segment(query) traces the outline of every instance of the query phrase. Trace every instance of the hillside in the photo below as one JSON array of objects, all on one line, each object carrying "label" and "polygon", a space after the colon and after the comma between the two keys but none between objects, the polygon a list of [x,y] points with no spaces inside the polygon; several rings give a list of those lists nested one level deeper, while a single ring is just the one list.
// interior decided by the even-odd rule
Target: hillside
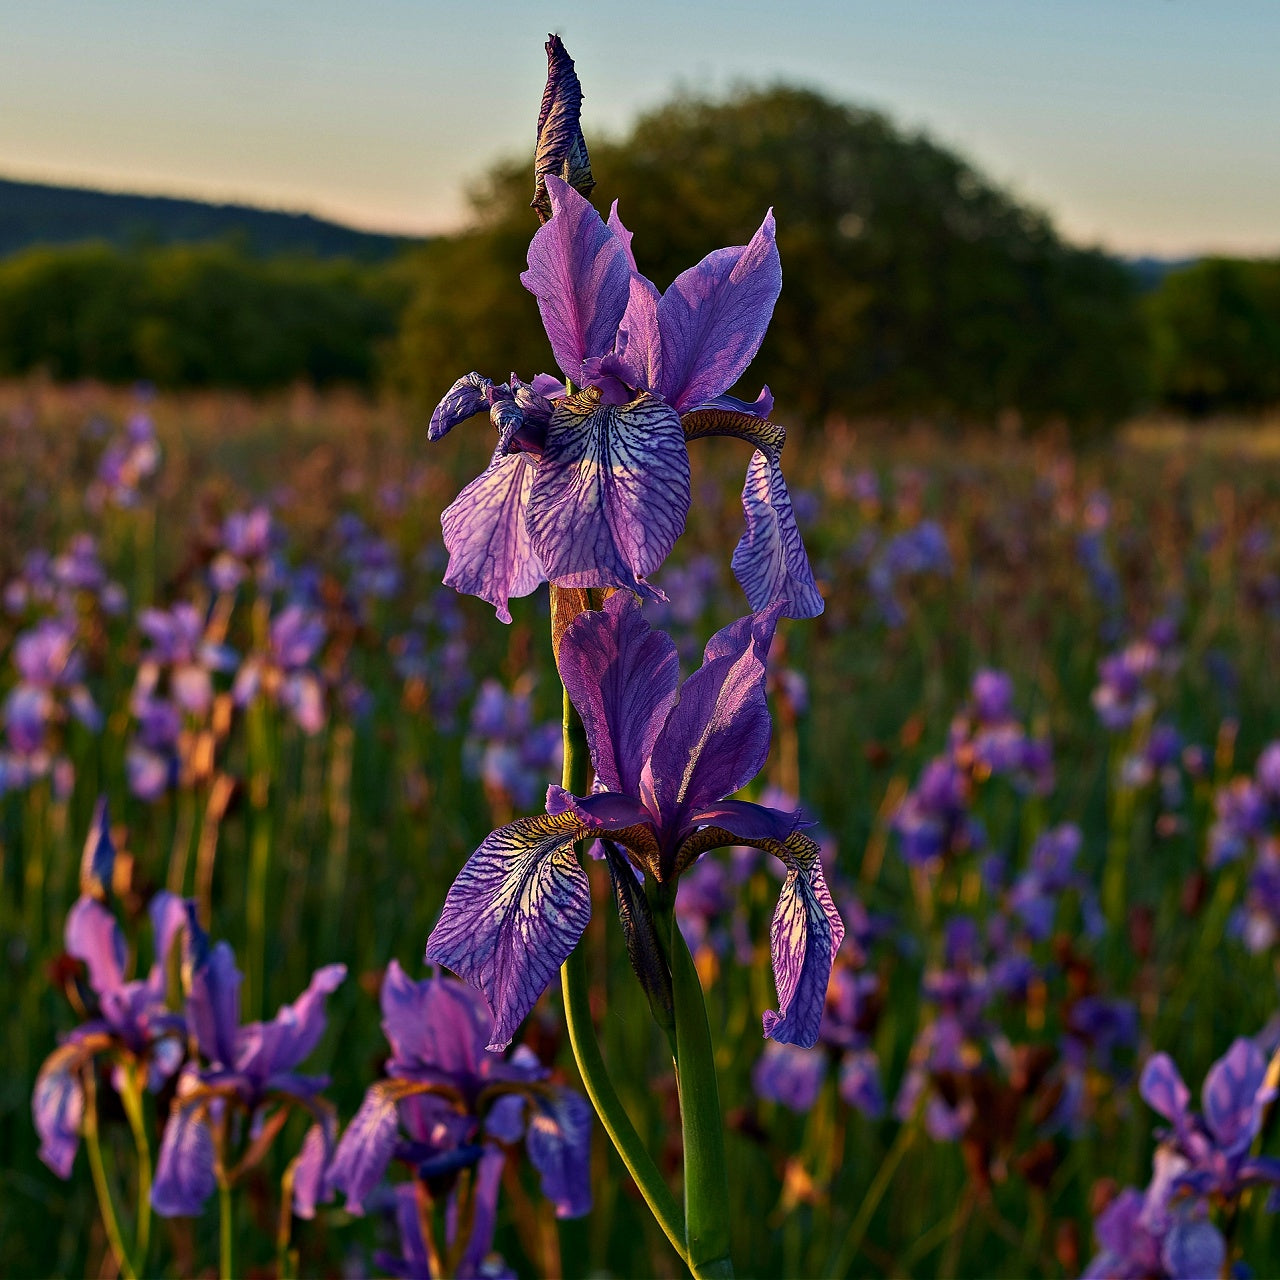
[{"label": "hillside", "polygon": [[56,245],[98,240],[120,247],[190,243],[233,238],[253,255],[302,254],[326,258],[347,257],[368,261],[386,260],[411,241],[405,238],[361,231],[309,215],[230,204],[215,204],[180,198],[117,193],[0,179],[0,257],[37,245]]}]

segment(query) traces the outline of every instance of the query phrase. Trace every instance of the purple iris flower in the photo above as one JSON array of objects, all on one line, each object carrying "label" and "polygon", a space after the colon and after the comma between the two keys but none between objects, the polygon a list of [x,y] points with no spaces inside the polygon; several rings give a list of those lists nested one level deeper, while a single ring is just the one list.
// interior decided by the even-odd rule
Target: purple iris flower
[{"label": "purple iris flower", "polygon": [[[360,1215],[394,1159],[413,1169],[416,1181],[398,1185],[394,1191],[406,1265],[428,1254],[424,1229],[430,1231],[431,1214],[421,1212],[420,1198],[446,1198],[448,1275],[489,1275],[500,1179],[508,1148],[521,1142],[560,1218],[582,1216],[591,1208],[590,1167],[591,1108],[577,1092],[547,1083],[547,1072],[524,1046],[506,1058],[486,1051],[488,1015],[482,996],[470,986],[440,976],[413,982],[393,959],[382,984],[383,1029],[392,1048],[385,1079],[372,1086],[338,1144],[325,1183],[344,1194],[348,1211]],[[466,1168],[476,1171],[469,1189],[455,1177]],[[457,1223],[470,1219],[470,1234],[460,1235]],[[405,1233],[405,1210],[418,1230]],[[464,1214],[460,1198],[464,1191],[471,1197]],[[422,1274],[391,1267],[394,1274]]]},{"label": "purple iris flower", "polygon": [[782,1042],[812,1045],[817,1038],[831,963],[845,931],[827,888],[816,844],[799,830],[800,816],[729,798],[757,775],[767,760],[772,728],[765,696],[766,658],[781,605],[741,619],[715,634],[706,647],[703,666],[680,685],[677,650],[670,637],[649,627],[633,594],[617,591],[601,610],[581,613],[563,634],[559,658],[562,681],[583,722],[596,777],[592,795],[578,798],[554,786],[548,790],[547,813],[501,827],[483,842],[454,881],[426,955],[482,988],[494,1017],[492,1046],[503,1048],[582,935],[590,914],[589,880],[573,852],[574,842],[591,836],[625,849],[635,867],[658,884],[671,882],[707,850],[739,844],[760,848],[779,856],[787,870],[770,933],[780,1009],[764,1013],[765,1035]]},{"label": "purple iris flower", "polygon": [[1094,1229],[1101,1249],[1083,1273],[1082,1280],[1204,1280],[1221,1275],[1227,1255],[1226,1241],[1208,1217],[1204,1203],[1187,1200],[1171,1202],[1170,1188],[1177,1171],[1177,1159],[1157,1154],[1152,1182],[1145,1192],[1131,1187],[1123,1189],[1097,1218]]},{"label": "purple iris flower", "polygon": [[474,372],[456,381],[433,414],[428,437],[437,441],[460,422],[487,409],[498,432],[499,444],[487,471],[466,487],[441,518],[450,559],[444,582],[493,604],[501,620],[510,621],[508,599],[529,594],[544,580],[571,587],[623,586],[651,599],[664,598],[646,579],[660,567],[683,531],[691,499],[687,440],[712,434],[737,436],[755,446],[742,496],[748,526],[733,555],[733,567],[754,610],[780,599],[788,617],[813,617],[823,610],[778,461],[786,432],[768,420],[773,400],[767,389],[751,404],[725,394],[755,358],[782,285],[771,210],[749,245],[717,250],[678,277],[664,294],[637,271],[629,233],[613,208],[606,223],[580,193],[553,172],[540,173],[552,215],[533,237],[522,282],[534,295],[564,382],[542,373],[527,385],[515,377],[500,386]]},{"label": "purple iris flower", "polygon": [[497,680],[483,681],[471,713],[471,732],[464,746],[464,758],[470,771],[481,776],[492,806],[510,813],[510,805],[528,809],[546,789],[550,778],[560,774],[563,746],[562,728],[557,721],[534,723],[531,697],[526,686],[509,693]]},{"label": "purple iris flower", "polygon": [[1190,1094],[1170,1056],[1159,1052],[1146,1063],[1139,1081],[1140,1096],[1173,1126],[1162,1134],[1162,1145],[1184,1162],[1171,1188],[1234,1201],[1245,1188],[1255,1185],[1280,1186],[1280,1158],[1251,1155],[1250,1148],[1261,1129],[1265,1111],[1276,1096],[1276,1088],[1267,1081],[1268,1059],[1252,1040],[1239,1037],[1206,1074],[1201,1096],[1203,1115],[1198,1117],[1189,1110]]},{"label": "purple iris flower", "polygon": [[971,813],[972,785],[967,773],[948,757],[934,758],[927,764],[915,789],[905,796],[892,820],[892,827],[898,836],[904,859],[915,865],[925,865],[949,855],[982,846],[986,838],[981,824]]},{"label": "purple iris flower", "polygon": [[51,776],[57,795],[68,795],[74,782],[74,769],[69,758],[56,755],[55,728],[73,717],[95,733],[102,727],[102,716],[83,680],[84,668],[73,618],[46,618],[16,638],[12,655],[20,680],[7,694],[1,711],[10,752],[0,756],[0,790],[21,788],[42,777]]},{"label": "purple iris flower", "polygon": [[184,1055],[186,1024],[184,1018],[167,1006],[167,965],[172,948],[182,929],[191,927],[195,905],[162,890],[153,897],[148,908],[154,939],[154,962],[146,979],[126,980],[126,943],[118,922],[103,903],[110,889],[115,854],[105,803],[100,801],[86,845],[81,872],[81,894],[69,913],[65,927],[65,950],[86,966],[88,982],[76,996],[89,1015],[46,1060],[38,1074],[32,1100],[33,1121],[41,1139],[40,1158],[63,1179],[68,1178],[78,1148],[85,1102],[83,1074],[101,1052],[133,1060],[145,1070],[148,1088],[157,1093],[178,1068]]},{"label": "purple iris flower", "polygon": [[306,734],[317,734],[324,726],[326,718],[325,686],[313,667],[326,640],[326,625],[317,612],[295,602],[286,606],[270,622],[267,652],[251,654],[242,665],[235,679],[232,693],[238,706],[247,705],[261,691],[287,711]]},{"label": "purple iris flower", "polygon": [[228,1164],[226,1146],[231,1111],[249,1118],[255,1138],[279,1121],[267,1113],[274,1104],[308,1110],[316,1119],[305,1140],[295,1177],[295,1212],[309,1217],[336,1130],[332,1112],[318,1098],[328,1078],[298,1074],[296,1068],[315,1050],[327,1026],[323,1000],[341,984],[347,971],[341,963],[317,969],[306,991],[293,1004],[282,1007],[272,1021],[240,1025],[240,975],[230,945],[221,941],[209,951],[202,935],[194,942],[186,1020],[206,1065],[187,1064],[179,1078],[176,1095],[162,1137],[152,1193],[152,1206],[163,1216],[196,1215],[216,1187],[216,1163]]},{"label": "purple iris flower", "polygon": [[96,508],[108,504],[125,509],[136,507],[140,501],[142,485],[159,469],[161,454],[150,413],[138,412],[131,416],[123,434],[109,443],[101,458],[96,478],[88,494],[90,506]]},{"label": "purple iris flower", "polygon": [[1155,645],[1145,639],[1135,641],[1121,650],[1102,659],[1099,665],[1099,683],[1090,697],[1101,722],[1108,731],[1115,732],[1129,727],[1142,716],[1150,713],[1156,705],[1149,686],[1162,667],[1162,655]]}]

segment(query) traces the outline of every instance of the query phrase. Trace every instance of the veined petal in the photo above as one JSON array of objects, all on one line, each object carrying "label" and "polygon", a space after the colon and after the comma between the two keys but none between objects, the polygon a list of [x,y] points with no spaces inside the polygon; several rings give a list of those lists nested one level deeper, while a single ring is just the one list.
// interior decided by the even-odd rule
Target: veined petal
[{"label": "veined petal", "polygon": [[509,598],[530,595],[546,578],[541,562],[533,549],[524,518],[538,468],[527,453],[494,456],[487,470],[465,487],[441,517],[445,545],[451,555],[443,582],[464,593],[475,595],[494,606],[499,620],[510,624]]},{"label": "veined petal", "polygon": [[826,884],[816,843],[800,833],[793,834],[779,854],[788,870],[771,925],[771,948],[778,998],[778,1011],[766,1010],[762,1021],[765,1036],[784,1043],[812,1046],[818,1038],[832,963],[844,937],[844,926]]},{"label": "veined petal", "polygon": [[293,1211],[295,1215],[306,1220],[314,1219],[316,1204],[332,1199],[332,1189],[327,1176],[336,1138],[336,1117],[327,1110],[322,1119],[311,1126],[304,1137],[294,1169],[293,1184]]},{"label": "veined petal", "polygon": [[613,348],[618,327],[627,305],[631,272],[625,249],[617,236],[608,229],[588,201],[560,178],[550,174],[545,178],[553,215],[534,235],[528,253],[529,269],[520,275],[522,284],[535,296],[558,366],[569,380],[581,382],[582,361],[591,356],[601,356]]},{"label": "veined petal", "polygon": [[784,616],[806,619],[821,614],[824,608],[798,527],[779,461],[758,449],[751,458],[742,495],[747,527],[732,556],[733,569],[753,609],[760,609],[777,600],[782,602]]},{"label": "veined petal", "polygon": [[789,813],[746,801],[724,800],[691,813],[682,831],[676,861],[677,873],[682,872],[703,853],[712,849],[741,845],[764,849],[781,857],[781,851],[786,842],[801,825],[799,812]]},{"label": "veined petal", "polygon": [[1209,1068],[1202,1089],[1202,1105],[1206,1121],[1220,1147],[1231,1155],[1242,1151],[1251,1144],[1260,1127],[1264,1107],[1274,1094],[1274,1090],[1264,1090],[1268,1059],[1252,1040],[1241,1037],[1236,1039],[1226,1054]]},{"label": "veined petal", "polygon": [[589,882],[571,847],[584,834],[580,820],[572,813],[523,818],[492,833],[472,855],[449,890],[441,917],[429,939],[425,956],[481,988],[494,1018],[490,1049],[504,1049],[561,964],[577,944],[590,918]]},{"label": "veined petal", "polygon": [[619,238],[626,254],[631,271],[636,272],[636,263],[632,247],[633,233],[625,227],[620,218],[618,211],[618,202],[616,198],[612,203],[606,224],[609,230]]},{"label": "veined petal", "polygon": [[428,430],[428,439],[433,442],[440,439],[460,423],[489,407],[489,394],[493,386],[492,381],[472,371],[457,380],[442,399],[432,414]]},{"label": "veined petal", "polygon": [[640,775],[671,707],[675,705],[679,686],[679,657],[673,641],[663,632],[652,629],[643,617],[639,601],[630,592],[618,592],[605,601],[604,610],[582,612],[564,633],[559,654],[560,675],[584,726],[597,776],[609,791],[638,796]]},{"label": "veined petal", "polygon": [[162,1136],[151,1195],[152,1207],[163,1217],[198,1215],[216,1186],[214,1145],[208,1122],[206,1107],[203,1103],[184,1101],[180,1084],[179,1096],[174,1099]]},{"label": "veined petal", "polygon": [[574,796],[553,784],[547,790],[547,812],[552,815],[572,814],[581,822],[583,834],[599,837],[607,835],[609,839],[627,848],[641,867],[661,878],[660,853],[656,818],[643,802],[632,797],[610,792],[601,792],[582,798]]},{"label": "veined petal", "polygon": [[123,982],[123,971],[126,958],[125,940],[113,915],[100,903],[92,898],[82,897],[77,899],[67,916],[64,933],[66,952],[85,963],[88,969],[90,986],[101,996],[118,989]]},{"label": "veined petal", "polygon": [[684,826],[688,814],[733,794],[758,774],[768,757],[772,727],[765,697],[765,658],[777,614],[776,607],[760,615],[742,619],[717,634],[708,645],[705,664],[682,684],[679,701],[668,717],[655,743],[647,776],[656,808],[667,828]]},{"label": "veined petal", "polygon": [[371,1087],[338,1144],[329,1168],[328,1184],[345,1195],[347,1212],[357,1215],[363,1214],[363,1202],[380,1182],[393,1156],[399,1133],[398,1103],[402,1092],[393,1081],[383,1081]]},{"label": "veined petal", "polygon": [[621,586],[658,599],[661,594],[641,580],[662,564],[684,528],[690,502],[689,460],[679,419],[670,407],[646,393],[626,407],[600,405],[598,394],[591,389],[560,402],[555,411],[529,499],[527,522],[531,542],[550,580],[565,587]]},{"label": "veined petal", "polygon": [[[39,1158],[60,1177],[66,1180],[70,1175],[79,1144],[84,1105],[84,1098],[80,1072],[83,1057],[75,1045],[67,1044],[54,1051],[40,1068],[32,1095],[32,1113],[34,1125],[41,1140]],[[91,1062],[87,1069],[94,1070]]]},{"label": "veined petal", "polygon": [[526,1132],[526,1148],[530,1161],[539,1174],[543,1193],[554,1205],[557,1218],[571,1218],[585,1215],[591,1208],[590,1156],[592,1110],[585,1098],[570,1089],[559,1089],[551,1097],[539,1096],[534,1099]]},{"label": "veined petal", "polygon": [[236,1043],[240,1017],[239,989],[242,977],[235,964],[234,954],[228,942],[219,941],[192,973],[187,1006],[188,1021],[195,1033],[200,1050],[209,1061],[231,1067],[236,1063]]},{"label": "veined petal", "polygon": [[539,115],[535,156],[535,196],[531,204],[543,222],[553,215],[546,186],[547,175],[557,175],[584,196],[589,195],[595,185],[585,141],[580,126],[582,91],[572,60],[559,37],[553,34],[545,44],[548,61],[548,72]]},{"label": "veined petal", "polygon": [[662,335],[661,386],[655,389],[680,411],[723,394],[743,374],[762,342],[781,288],[781,268],[775,241],[775,224],[771,209],[749,245],[717,250],[677,277],[659,302],[658,317]]},{"label": "veined petal", "polygon": [[619,325],[615,353],[606,357],[606,368],[615,373],[631,386],[657,393],[662,381],[662,350],[658,311],[661,296],[656,286],[644,276],[633,270],[630,281],[627,307]]}]

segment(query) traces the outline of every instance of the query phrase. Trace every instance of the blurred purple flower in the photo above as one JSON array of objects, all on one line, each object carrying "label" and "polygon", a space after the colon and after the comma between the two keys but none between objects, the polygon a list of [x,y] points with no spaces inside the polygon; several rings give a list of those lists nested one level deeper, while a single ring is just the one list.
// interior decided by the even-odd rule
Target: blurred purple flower
[{"label": "blurred purple flower", "polygon": [[[470,986],[437,976],[414,983],[393,959],[384,977],[381,995],[383,1029],[392,1048],[386,1079],[372,1086],[338,1144],[325,1179],[325,1192],[342,1191],[348,1211],[360,1215],[394,1159],[412,1168],[416,1180],[394,1188],[405,1265],[413,1265],[428,1253],[417,1208],[421,1197],[447,1196],[448,1246],[460,1276],[486,1274],[501,1261],[491,1258],[501,1172],[508,1147],[521,1142],[560,1218],[581,1216],[591,1208],[590,1163],[591,1108],[577,1092],[546,1083],[547,1072],[524,1046],[505,1058],[485,1051],[487,1013],[483,997]],[[466,1240],[453,1238],[461,1220],[472,1224]],[[470,1186],[455,1177],[466,1168],[476,1171]],[[464,1209],[459,1199],[465,1192],[471,1199]]]},{"label": "blurred purple flower", "polygon": [[322,1164],[333,1137],[332,1112],[318,1100],[328,1078],[302,1075],[295,1070],[318,1046],[326,1026],[324,999],[341,985],[347,971],[344,965],[330,965],[317,970],[302,997],[281,1009],[272,1021],[240,1025],[240,975],[230,945],[221,941],[208,951],[202,934],[193,949],[186,1017],[205,1066],[190,1062],[183,1070],[162,1138],[152,1193],[152,1206],[163,1216],[197,1215],[215,1187],[215,1163],[219,1160],[218,1143],[225,1140],[227,1112],[232,1109],[248,1119],[255,1134],[260,1131],[265,1106],[283,1103],[309,1111],[316,1119],[302,1150],[309,1162],[295,1173],[295,1212],[309,1217],[307,1201],[317,1185],[310,1164]]}]

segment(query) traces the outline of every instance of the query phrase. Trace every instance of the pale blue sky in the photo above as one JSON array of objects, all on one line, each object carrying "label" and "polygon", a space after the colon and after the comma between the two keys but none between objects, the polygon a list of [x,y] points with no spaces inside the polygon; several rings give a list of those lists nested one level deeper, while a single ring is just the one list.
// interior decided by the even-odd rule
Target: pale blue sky
[{"label": "pale blue sky", "polygon": [[436,3],[406,0],[0,0],[0,174],[303,208],[381,230],[436,231],[465,218],[464,188],[495,156],[529,151],[544,70],[541,41],[558,29],[579,66],[587,134],[622,131],[640,109],[660,103],[678,87],[719,91],[741,82],[793,81],[890,112],[899,122],[959,147],[985,171],[1051,212],[1068,235],[1125,252],[1187,253],[1208,250],[1280,254],[1280,2],[1276,0],[869,0],[719,3],[691,0]]}]

